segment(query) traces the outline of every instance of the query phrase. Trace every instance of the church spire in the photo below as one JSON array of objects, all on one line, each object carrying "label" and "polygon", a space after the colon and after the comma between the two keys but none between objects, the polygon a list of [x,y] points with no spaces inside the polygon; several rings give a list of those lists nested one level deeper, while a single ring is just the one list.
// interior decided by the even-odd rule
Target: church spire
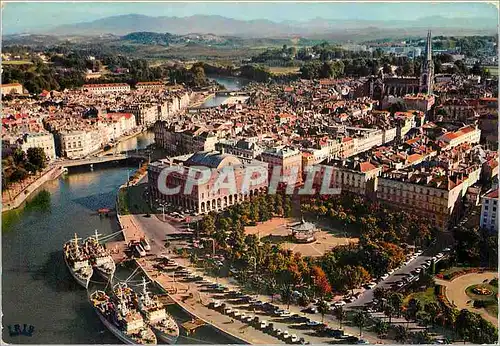
[{"label": "church spire", "polygon": [[432,42],[431,31],[429,30],[428,32],[426,46],[425,56],[425,60],[423,63],[421,74],[420,83],[420,92],[426,93],[431,95],[433,91],[434,77],[434,69],[432,57]]},{"label": "church spire", "polygon": [[432,61],[432,44],[431,31],[429,30],[428,32],[426,46],[426,61]]}]

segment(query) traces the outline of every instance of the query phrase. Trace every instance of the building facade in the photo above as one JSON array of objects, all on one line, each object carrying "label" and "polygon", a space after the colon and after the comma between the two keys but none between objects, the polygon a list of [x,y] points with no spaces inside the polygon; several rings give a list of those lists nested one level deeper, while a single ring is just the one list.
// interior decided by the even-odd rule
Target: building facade
[{"label": "building facade", "polygon": [[19,83],[13,83],[9,84],[1,84],[0,87],[2,96],[4,96],[10,94],[22,94],[23,92],[23,85]]},{"label": "building facade", "polygon": [[295,169],[297,172],[297,178],[296,182],[299,186],[302,182],[302,156],[301,151],[291,147],[281,146],[267,149],[262,152],[260,159],[264,162],[268,164],[269,176],[271,178],[275,167],[280,167],[279,173],[281,174],[281,177],[291,176]]},{"label": "building facade", "polygon": [[129,85],[125,83],[111,83],[109,84],[87,84],[83,85],[82,90],[85,91],[94,93],[99,94],[101,94],[113,92],[130,92],[130,85]]},{"label": "building facade", "polygon": [[[232,205],[248,200],[255,195],[267,192],[268,181],[266,176],[259,184],[250,186],[248,190],[244,189],[244,182],[246,169],[259,166],[267,167],[261,162],[243,163],[234,156],[213,151],[207,151],[158,161],[151,163],[148,167],[148,182],[151,195],[153,199],[182,207],[197,214],[204,214],[214,211],[221,211]],[[166,195],[160,191],[158,181],[163,170],[177,165],[179,171],[172,172],[166,176],[165,186],[169,188],[179,187],[178,193]],[[235,190],[224,188],[216,188],[218,180],[222,179],[220,174],[225,174],[223,170],[231,168],[230,172],[234,172]],[[207,182],[198,182],[199,177],[203,174],[202,169],[209,170],[210,176]],[[189,183],[193,190],[189,193],[185,193],[185,188]]]},{"label": "building facade", "polygon": [[30,133],[26,134],[22,137],[21,148],[25,153],[30,148],[42,148],[49,161],[56,159],[55,143],[53,134],[46,132],[40,133]]},{"label": "building facade", "polygon": [[61,152],[61,156],[71,159],[83,158],[92,153],[100,149],[102,144],[102,139],[99,130],[92,130],[90,131],[64,131],[59,133],[59,137]]},{"label": "building facade", "polygon": [[486,229],[490,231],[498,232],[498,210],[497,212],[498,204],[498,189],[493,189],[485,193],[481,198],[481,212],[480,227]]}]

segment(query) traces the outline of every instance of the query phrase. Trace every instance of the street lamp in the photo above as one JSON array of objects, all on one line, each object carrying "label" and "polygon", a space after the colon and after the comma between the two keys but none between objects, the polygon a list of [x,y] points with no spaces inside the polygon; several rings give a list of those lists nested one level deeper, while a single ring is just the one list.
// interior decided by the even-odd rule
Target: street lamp
[{"label": "street lamp", "polygon": [[159,205],[161,207],[162,207],[163,220],[164,222],[166,221],[165,216],[165,209],[166,203],[158,203],[159,201],[157,198],[156,201]]},{"label": "street lamp", "polygon": [[256,259],[253,255],[252,257],[251,255],[250,260],[253,260],[254,268],[254,274],[256,271],[256,266],[257,264]]}]

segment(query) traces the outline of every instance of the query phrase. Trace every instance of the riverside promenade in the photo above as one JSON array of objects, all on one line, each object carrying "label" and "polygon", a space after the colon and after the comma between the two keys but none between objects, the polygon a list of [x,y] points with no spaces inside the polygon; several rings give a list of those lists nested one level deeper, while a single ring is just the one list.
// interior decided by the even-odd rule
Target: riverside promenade
[{"label": "riverside promenade", "polygon": [[27,185],[22,187],[22,189],[2,191],[2,212],[8,211],[17,208],[23,204],[30,195],[43,185],[45,182],[56,179],[62,174],[63,174],[65,170],[63,167],[55,166],[49,166],[40,176],[34,177],[29,177],[28,180]]}]

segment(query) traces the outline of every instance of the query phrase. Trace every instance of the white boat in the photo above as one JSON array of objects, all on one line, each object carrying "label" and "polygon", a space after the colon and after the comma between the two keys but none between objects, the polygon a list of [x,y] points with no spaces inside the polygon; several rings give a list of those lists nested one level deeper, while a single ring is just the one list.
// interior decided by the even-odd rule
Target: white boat
[{"label": "white boat", "polygon": [[94,236],[86,239],[84,243],[85,251],[89,254],[90,258],[90,262],[96,270],[98,274],[108,281],[112,281],[116,268],[115,262],[109,252],[105,249],[103,245],[99,243],[99,235],[96,229]]},{"label": "white boat", "polygon": [[90,296],[90,301],[102,323],[118,338],[123,342],[127,344],[157,344],[157,339],[151,328],[145,325],[141,314],[134,310],[129,308],[125,302],[119,298],[113,300],[103,291],[94,291]]},{"label": "white boat", "polygon": [[75,232],[75,237],[63,245],[63,255],[66,265],[74,279],[82,286],[87,289],[91,278],[93,274],[93,270],[91,264],[90,264],[88,255],[79,247],[78,242],[80,239]]},{"label": "white boat", "polygon": [[145,278],[143,278],[143,289],[138,298],[138,310],[144,315],[146,322],[152,329],[159,339],[169,344],[175,344],[179,335],[179,328],[173,317],[167,313],[164,305],[160,302],[156,296],[151,296],[147,289],[147,284]]}]

